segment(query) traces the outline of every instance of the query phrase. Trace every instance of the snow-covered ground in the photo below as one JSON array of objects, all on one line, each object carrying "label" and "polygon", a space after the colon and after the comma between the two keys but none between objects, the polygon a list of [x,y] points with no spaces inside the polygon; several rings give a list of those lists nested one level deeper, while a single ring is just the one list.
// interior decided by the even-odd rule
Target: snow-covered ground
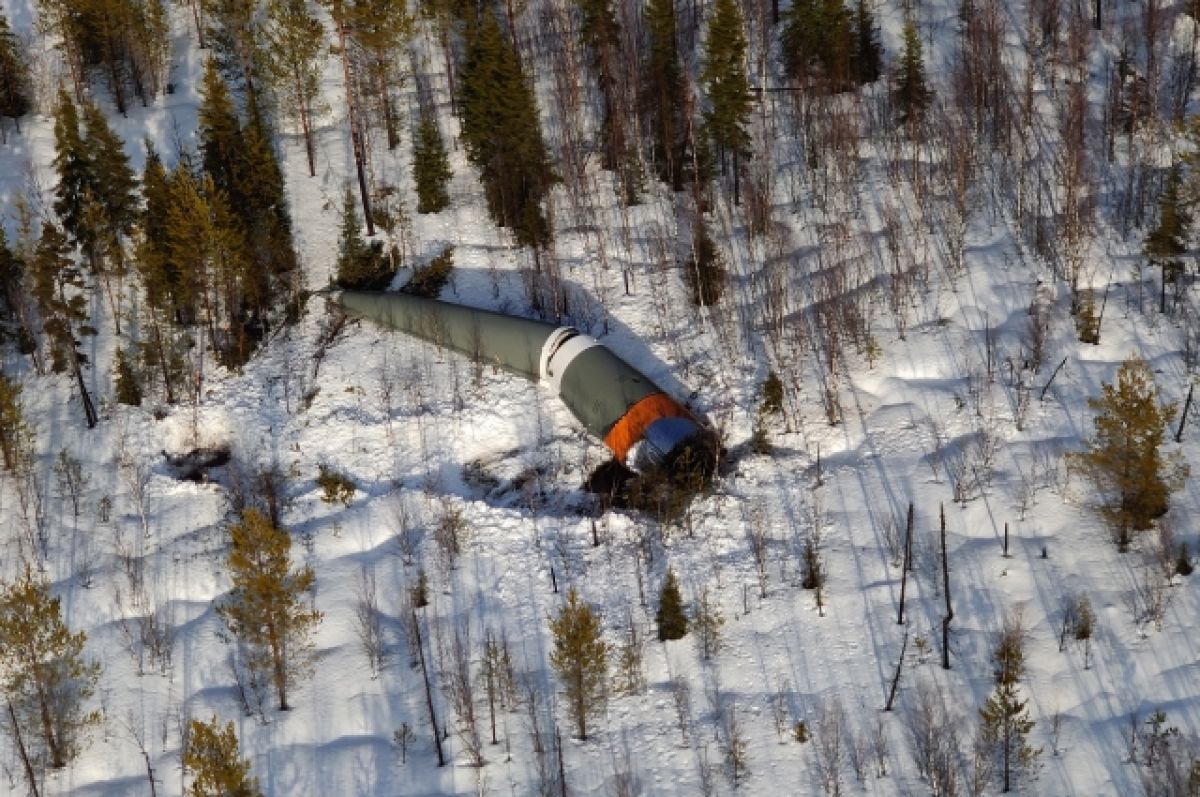
[{"label": "snow-covered ground", "polygon": [[[746,794],[822,794],[819,749],[843,709],[841,783],[844,793],[927,794],[909,732],[923,693],[945,700],[968,794],[972,735],[994,677],[989,653],[1005,620],[1019,615],[1028,635],[1024,681],[1042,768],[1021,790],[1038,795],[1140,794],[1143,768],[1128,761],[1130,721],[1161,708],[1185,738],[1200,734],[1200,650],[1190,624],[1200,611],[1194,575],[1157,589],[1153,532],[1121,556],[1093,508],[1092,490],[1062,459],[1092,428],[1087,402],[1133,352],[1148,360],[1166,399],[1182,401],[1192,377],[1183,359],[1184,323],[1158,314],[1153,273],[1138,271],[1141,232],[1123,238],[1108,219],[1115,181],[1097,180],[1099,222],[1084,273],[1102,291],[1111,278],[1099,346],[1077,342],[1067,288],[1026,245],[1007,206],[995,200],[1001,166],[980,169],[961,271],[950,267],[942,228],[884,168],[885,144],[864,140],[855,196],[822,207],[785,130],[776,146],[775,237],[751,239],[724,195],[716,204],[716,231],[731,264],[732,285],[717,312],[695,310],[678,275],[656,262],[659,230],[674,247],[674,197],[653,186],[644,205],[622,210],[609,190],[593,193],[595,223],[574,225],[563,188],[557,195],[556,262],[595,316],[590,331],[719,426],[732,453],[727,471],[681,522],[662,527],[637,512],[580,513],[579,483],[606,455],[546,389],[362,322],[353,322],[315,359],[327,308],[315,295],[299,325],[280,331],[238,375],[208,365],[201,405],[126,407],[114,403],[107,369],[91,371],[104,422],[88,432],[66,376],[36,377],[16,352],[5,352],[5,370],[22,375],[50,522],[45,564],[72,628],[88,632],[88,653],[104,665],[96,700],[105,717],[82,755],[64,771],[46,775],[42,795],[148,795],[147,759],[160,796],[182,793],[181,730],[189,717],[231,719],[267,796],[538,794],[540,761],[553,778],[555,722],[570,795],[732,793],[724,751],[731,716],[741,727],[748,771],[735,788]],[[284,521],[294,537],[293,558],[316,569],[315,605],[326,615],[315,636],[314,666],[286,712],[243,713],[214,604],[231,586],[224,569],[232,468],[206,485],[175,480],[160,452],[228,443],[243,474],[275,467],[288,478]],[[413,212],[407,137],[396,153],[376,152],[375,177],[398,187],[407,209],[404,257],[419,264],[453,244],[456,274],[448,299],[524,312],[520,270],[529,259],[488,221],[474,173],[455,149],[451,208],[430,217]],[[421,675],[404,634],[405,601],[421,567],[430,576],[433,670],[446,671],[453,632],[469,635],[476,677],[484,635],[506,638],[521,684],[522,704],[500,712],[483,768],[469,765],[447,694],[434,683],[438,720],[449,730],[447,766],[436,766]],[[571,586],[600,611],[614,651],[635,631],[643,642],[645,689],[610,696],[586,742],[576,740],[547,657],[552,644],[547,621]],[[318,177],[310,179],[298,137],[279,137],[299,251],[310,288],[322,287],[331,274],[350,153],[342,116],[330,110],[318,134]],[[765,275],[782,272],[789,329],[801,327],[820,271],[847,262],[877,350],[850,345],[835,383],[808,347],[817,331],[772,343],[755,304]],[[113,120],[137,166],[146,136],[169,158],[194,141],[198,52],[183,7],[177,8],[173,94]],[[0,204],[11,232],[17,195],[47,201],[54,180],[52,120],[37,116],[0,148]],[[665,644],[653,641],[657,594],[669,565],[690,602],[706,591],[724,616],[719,653],[703,662],[693,635]],[[934,86],[944,87],[952,50],[957,2],[919,3]],[[374,675],[360,646],[355,619],[365,573],[374,575],[386,638],[386,665]],[[747,447],[768,366],[786,376],[786,417],[771,420],[771,456]],[[1098,616],[1092,650],[1057,644],[1064,597],[1086,592]],[[90,476],[78,519],[56,489],[52,463],[65,449]],[[944,507],[953,608],[949,670],[942,670],[939,510]],[[925,267],[925,276],[893,313],[877,284],[897,257]],[[1190,478],[1163,521],[1195,551],[1200,491]],[[169,663],[141,657],[129,631],[147,610],[170,632]],[[1,573],[18,569],[15,491],[0,483]],[[453,565],[441,556],[432,530],[447,512],[461,512],[468,542]],[[1089,56],[1095,122],[1119,26],[1136,17],[1130,10]],[[804,541],[816,534],[828,578],[821,600],[800,587]],[[348,475],[358,488],[349,506],[325,503],[314,481],[322,464]],[[907,626],[898,625],[904,517],[915,506],[914,571],[907,586]],[[1025,369],[1034,299],[1050,318],[1042,367]],[[0,793],[24,794],[23,775],[9,740],[0,743]],[[1064,84],[1033,86],[1046,130],[1055,131]],[[879,10],[888,57],[899,50],[900,2]],[[131,601],[123,554],[142,562],[147,602]],[[886,746],[886,776],[869,760],[858,780],[846,748],[872,755]],[[26,0],[3,0],[18,30],[28,30],[36,11]],[[1012,3],[1009,45],[1018,58],[1026,4]],[[331,110],[341,107],[340,71],[331,58],[325,83]],[[906,634],[896,710],[882,713]],[[111,363],[114,336],[100,335],[91,362]],[[416,733],[403,761],[392,734],[405,723]],[[490,742],[483,686],[475,687],[481,734]],[[1200,465],[1192,426],[1183,432],[1183,455]],[[898,219],[900,256],[888,250],[887,219]],[[836,394],[841,422],[828,424],[826,389]],[[834,255],[835,222],[846,226],[844,254]],[[1053,143],[1028,168],[1049,172]],[[1166,602],[1160,620],[1148,620],[1147,599]],[[804,745],[791,735],[800,720],[814,733]],[[755,536],[765,540],[764,569],[756,567]],[[441,96],[443,131],[458,128]],[[441,86],[439,54],[423,61]],[[96,321],[108,333],[106,305],[95,302]],[[106,522],[97,507],[107,496],[115,508]],[[547,752],[533,749],[537,723]]]}]

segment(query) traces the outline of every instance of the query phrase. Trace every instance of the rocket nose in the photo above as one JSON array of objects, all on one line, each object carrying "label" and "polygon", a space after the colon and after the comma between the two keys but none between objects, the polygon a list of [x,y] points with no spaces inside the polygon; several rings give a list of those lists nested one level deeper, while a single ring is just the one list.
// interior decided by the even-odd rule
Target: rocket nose
[{"label": "rocket nose", "polygon": [[675,471],[686,470],[696,473],[705,481],[711,476],[716,464],[717,446],[714,434],[691,419],[678,417],[662,417],[650,424],[632,453],[631,464],[636,471],[643,473],[653,470],[667,471],[673,475],[679,475]]}]

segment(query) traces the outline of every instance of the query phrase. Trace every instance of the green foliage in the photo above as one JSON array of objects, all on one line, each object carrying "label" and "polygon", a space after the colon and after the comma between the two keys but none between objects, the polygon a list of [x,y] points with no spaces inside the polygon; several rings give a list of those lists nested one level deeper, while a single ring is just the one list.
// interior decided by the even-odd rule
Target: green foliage
[{"label": "green foliage", "polygon": [[1074,638],[1079,641],[1085,641],[1091,639],[1094,632],[1095,616],[1091,606],[1090,600],[1087,595],[1081,595],[1076,606],[1076,616],[1073,630]]},{"label": "green foliage", "polygon": [[448,183],[453,175],[433,108],[422,104],[417,129],[413,137],[413,175],[417,196],[417,213],[438,213],[449,205]]},{"label": "green foliage", "polygon": [[720,300],[726,284],[727,274],[724,259],[717,250],[703,218],[699,218],[694,226],[692,251],[687,259],[682,265],[685,281],[690,289],[693,303],[702,306],[713,306]]},{"label": "green foliage", "polygon": [[410,598],[413,608],[422,608],[428,605],[429,601],[428,593],[429,591],[427,574],[424,568],[419,568],[416,583],[410,589]]},{"label": "green foliage", "polygon": [[668,569],[659,598],[659,605],[656,615],[656,621],[659,641],[677,640],[686,635],[688,623],[676,577],[673,570]]},{"label": "green foliage", "polygon": [[682,188],[686,167],[686,121],[682,116],[685,81],[677,44],[674,0],[648,0],[645,7],[643,23],[649,41],[640,73],[642,80],[639,89],[639,104],[643,129],[649,134],[654,164],[659,179],[668,184],[676,191]]},{"label": "green foliage", "polygon": [[994,691],[980,710],[982,744],[999,760],[1004,792],[1010,791],[1013,778],[1032,771],[1036,766],[1042,749],[1031,747],[1026,740],[1034,725],[1027,712],[1027,701],[1020,698],[1018,683],[1025,670],[1024,631],[1019,615],[1007,618],[992,653],[996,686]]},{"label": "green foliage", "polygon": [[262,56],[264,72],[278,111],[284,118],[299,123],[304,134],[310,174],[315,176],[315,157],[312,116],[324,107],[321,97],[321,67],[326,35],[323,24],[310,10],[306,0],[268,0]]},{"label": "green foliage", "polygon": [[132,169],[122,141],[111,128],[103,111],[95,102],[89,101],[83,105],[83,125],[92,182],[93,199],[99,204],[104,230],[110,233],[128,236],[131,232],[138,213],[137,181]]},{"label": "green foliage", "polygon": [[1181,542],[1178,549],[1175,566],[1175,574],[1185,577],[1191,575],[1194,570],[1187,544],[1185,542]]},{"label": "green foliage", "polygon": [[95,181],[90,162],[88,150],[80,130],[80,121],[77,107],[65,89],[60,89],[55,114],[54,130],[55,150],[53,164],[58,180],[54,190],[53,208],[66,232],[76,244],[87,250],[94,242],[97,232],[94,225],[88,217],[88,208],[95,190]]},{"label": "green foliage", "polygon": [[266,516],[254,509],[246,509],[238,522],[229,527],[231,547],[226,563],[232,583],[231,592],[217,604],[216,610],[232,635],[242,643],[246,652],[245,665],[263,681],[270,680],[275,687],[280,710],[288,710],[287,690],[306,669],[310,635],[323,618],[322,613],[309,607],[302,598],[315,583],[315,575],[310,566],[292,570],[289,556],[291,537],[285,529],[275,527]]},{"label": "green foliage", "polygon": [[87,661],[82,654],[87,635],[81,631],[72,633],[63,621],[59,598],[51,596],[49,584],[27,567],[15,582],[3,585],[0,591],[0,684],[34,759],[56,769],[64,767],[76,757],[85,741],[87,731],[100,722],[99,712],[86,710],[85,704],[94,693],[100,670],[100,663]]},{"label": "green foliage", "polygon": [[1099,343],[1101,321],[1096,305],[1094,289],[1083,289],[1078,292],[1078,297],[1075,310],[1075,323],[1077,335],[1080,342],[1095,345]]},{"label": "green foliage", "polygon": [[52,369],[61,373],[78,362],[74,329],[88,318],[87,300],[83,292],[85,285],[82,273],[70,255],[70,248],[64,235],[54,224],[48,223],[43,227],[34,258],[31,265],[32,293],[37,304],[43,327],[51,346]]},{"label": "green foliage", "polygon": [[1180,486],[1187,473],[1187,464],[1177,457],[1165,458],[1161,450],[1166,428],[1174,417],[1176,407],[1170,403],[1160,403],[1152,372],[1143,360],[1134,357],[1125,361],[1118,371],[1115,385],[1104,383],[1101,397],[1088,400],[1089,408],[1095,412],[1093,434],[1085,443],[1085,449],[1072,459],[1092,482],[1101,496],[1103,513],[1113,529],[1119,551],[1127,551],[1134,532],[1149,529],[1154,520],[1167,512],[1171,492]]},{"label": "green foliage", "polygon": [[721,642],[721,629],[724,624],[724,618],[716,602],[710,597],[709,590],[705,587],[696,601],[693,608],[692,627],[700,654],[702,660],[707,661],[718,652]]},{"label": "green foliage", "polygon": [[723,165],[727,153],[748,154],[750,139],[746,126],[750,108],[751,97],[746,72],[746,52],[747,44],[742,17],[736,0],[716,0],[709,24],[705,45],[705,63],[700,77],[711,106],[705,114],[705,125]]},{"label": "green foliage", "polygon": [[351,188],[347,183],[343,197],[343,213],[336,269],[335,283],[342,288],[376,290],[384,288],[392,281],[395,271],[383,250],[382,242],[378,240],[367,243],[363,236],[355,198]]},{"label": "green foliage", "polygon": [[761,400],[759,412],[764,415],[781,413],[783,409],[784,389],[782,381],[774,370],[769,370],[766,378],[761,387]]},{"label": "green foliage", "polygon": [[6,16],[0,12],[0,118],[5,116],[15,119],[24,115],[30,111],[32,104],[32,93],[27,65],[27,59],[16,36],[12,31]]},{"label": "green foliage", "polygon": [[554,646],[550,656],[551,664],[562,682],[569,713],[575,723],[579,739],[587,739],[587,722],[589,717],[601,710],[606,691],[606,679],[609,645],[602,639],[600,618],[588,605],[580,602],[577,592],[572,586],[560,611],[549,619]]},{"label": "green foliage", "polygon": [[459,93],[462,138],[468,158],[479,170],[490,215],[496,224],[512,229],[518,243],[538,247],[550,242],[553,232],[541,206],[554,179],[548,153],[542,135],[536,98],[509,37],[504,35],[493,11],[484,9],[474,24],[468,27],[466,56],[461,66]]},{"label": "green foliage", "polygon": [[329,504],[341,502],[345,507],[349,505],[356,491],[356,487],[353,481],[345,475],[335,470],[322,462],[319,466],[319,473],[316,481],[322,490],[322,500]]},{"label": "green foliage", "polygon": [[[1168,175],[1166,185],[1158,203],[1159,217],[1157,225],[1146,236],[1143,251],[1151,264],[1162,269],[1164,304],[1165,300],[1165,283],[1176,283],[1184,273],[1184,264],[1181,258],[1187,251],[1187,239],[1193,221],[1181,196],[1182,176],[1178,166],[1173,166]],[[1165,306],[1160,309],[1165,311]]]},{"label": "green foliage", "polygon": [[30,428],[25,420],[21,399],[22,385],[0,372],[0,454],[5,471],[13,471],[27,462],[31,453],[32,435]]},{"label": "green foliage", "polygon": [[124,349],[117,349],[114,366],[116,399],[120,403],[133,406],[139,406],[143,398],[141,383],[130,359],[126,354]]},{"label": "green foliage", "polygon": [[412,276],[402,289],[402,292],[429,298],[437,298],[442,290],[449,280],[453,269],[453,246],[449,246],[425,265],[415,267]]},{"label": "green foliage", "polygon": [[981,723],[981,740],[991,754],[999,760],[999,769],[1003,783],[1003,791],[1010,791],[1014,778],[1034,770],[1043,749],[1032,747],[1028,742],[1028,737],[1035,724],[1029,715],[1026,700],[1021,699],[1018,685],[1015,681],[998,683],[984,705],[979,711]]},{"label": "green foliage", "polygon": [[921,122],[932,97],[926,77],[919,31],[914,21],[909,17],[905,22],[903,33],[903,51],[893,79],[892,97],[899,123],[903,125],[915,125]]},{"label": "green foliage", "polygon": [[810,533],[805,538],[802,551],[803,569],[801,587],[807,590],[819,590],[824,586],[825,576],[818,545],[814,535]]},{"label": "green foliage", "polygon": [[262,797],[257,778],[250,776],[250,761],[241,756],[239,745],[233,722],[229,722],[222,726],[215,716],[207,722],[194,719],[190,720],[183,759],[183,767],[191,774],[192,782],[186,793],[186,797]]},{"label": "green foliage", "polygon": [[857,84],[874,82],[880,76],[881,47],[872,13],[865,0],[858,0],[852,13],[843,0],[796,0],[785,13],[781,34],[785,73],[791,80],[833,92],[845,91]]}]

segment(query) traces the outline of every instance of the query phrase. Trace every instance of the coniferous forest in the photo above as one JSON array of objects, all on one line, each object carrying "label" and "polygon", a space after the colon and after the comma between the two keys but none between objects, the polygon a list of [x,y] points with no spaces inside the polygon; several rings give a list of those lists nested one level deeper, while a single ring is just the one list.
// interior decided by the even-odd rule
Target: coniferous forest
[{"label": "coniferous forest", "polygon": [[[1200,609],[1193,559],[1200,544],[1193,389],[1200,371],[1200,1],[1152,0],[2,0],[0,29],[0,795],[117,795],[668,794],[1095,794],[1191,797],[1200,793],[1200,687],[1193,618]],[[661,493],[612,458],[547,386],[341,312],[337,290],[398,291],[576,327],[645,373],[721,439],[714,477]],[[619,501],[595,486],[616,471],[634,485]]]}]

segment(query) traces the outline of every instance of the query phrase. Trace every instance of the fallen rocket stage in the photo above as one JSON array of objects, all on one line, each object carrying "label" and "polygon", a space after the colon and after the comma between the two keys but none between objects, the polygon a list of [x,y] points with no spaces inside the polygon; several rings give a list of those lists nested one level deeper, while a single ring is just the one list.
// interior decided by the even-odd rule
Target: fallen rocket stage
[{"label": "fallen rocket stage", "polygon": [[674,481],[695,487],[707,482],[715,471],[720,448],[717,435],[684,406],[594,338],[567,327],[402,293],[344,290],[330,295],[347,313],[370,320],[548,385],[589,432],[603,441],[619,463],[639,474],[661,474]]}]

